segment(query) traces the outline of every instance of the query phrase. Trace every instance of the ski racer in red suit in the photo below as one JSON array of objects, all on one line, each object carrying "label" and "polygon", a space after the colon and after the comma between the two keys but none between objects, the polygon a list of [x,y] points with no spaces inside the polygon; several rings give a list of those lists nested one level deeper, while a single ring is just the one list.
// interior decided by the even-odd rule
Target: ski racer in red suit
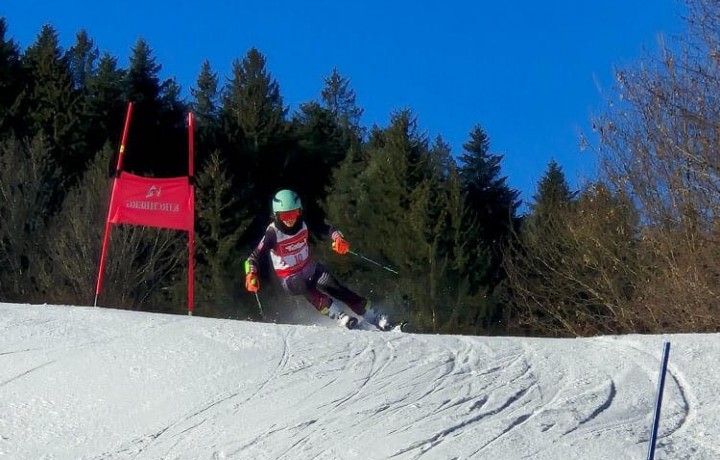
[{"label": "ski racer in red suit", "polygon": [[[272,201],[273,219],[267,228],[264,235],[245,263],[245,286],[248,291],[256,293],[259,289],[258,267],[261,259],[269,253],[273,268],[280,280],[284,290],[292,295],[302,295],[321,313],[334,319],[342,326],[352,328],[356,326],[357,320],[332,301],[336,299],[345,304],[357,315],[382,330],[389,330],[392,326],[385,315],[381,315],[370,307],[370,301],[341,284],[325,267],[313,260],[308,240],[309,232],[302,215],[302,205],[299,196],[291,190],[280,190],[274,196]],[[340,254],[346,254],[349,250],[349,245],[340,231],[327,224],[316,233],[331,237],[333,250]]]}]

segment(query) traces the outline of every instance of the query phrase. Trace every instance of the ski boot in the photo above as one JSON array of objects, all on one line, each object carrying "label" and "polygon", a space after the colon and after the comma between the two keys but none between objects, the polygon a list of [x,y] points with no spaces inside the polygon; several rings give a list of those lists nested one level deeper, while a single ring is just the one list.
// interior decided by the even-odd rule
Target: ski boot
[{"label": "ski boot", "polygon": [[355,329],[358,323],[358,319],[346,313],[339,307],[333,303],[327,310],[327,315],[331,318],[336,320],[339,325],[348,329]]},{"label": "ski boot", "polygon": [[382,331],[388,331],[394,328],[394,325],[391,323],[386,315],[378,313],[374,308],[370,307],[368,301],[365,313],[362,315],[364,320],[369,323],[373,325]]}]

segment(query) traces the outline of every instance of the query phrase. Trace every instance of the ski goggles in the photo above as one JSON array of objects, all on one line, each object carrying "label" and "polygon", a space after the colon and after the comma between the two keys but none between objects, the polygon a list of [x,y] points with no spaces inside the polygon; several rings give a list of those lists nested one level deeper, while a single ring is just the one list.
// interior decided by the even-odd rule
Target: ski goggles
[{"label": "ski goggles", "polygon": [[283,221],[288,221],[293,220],[299,218],[299,217],[301,213],[300,209],[295,209],[293,210],[277,212],[277,218]]}]

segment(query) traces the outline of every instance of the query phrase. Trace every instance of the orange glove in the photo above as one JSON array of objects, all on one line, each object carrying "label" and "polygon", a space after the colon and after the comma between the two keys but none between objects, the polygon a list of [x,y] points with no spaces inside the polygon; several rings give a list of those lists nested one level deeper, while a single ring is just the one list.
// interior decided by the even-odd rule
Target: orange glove
[{"label": "orange glove", "polygon": [[333,240],[332,245],[332,249],[339,254],[346,254],[349,250],[350,247],[348,242],[344,239],[341,233],[336,231],[332,234]]},{"label": "orange glove", "polygon": [[248,291],[254,293],[258,292],[260,286],[258,274],[254,273],[247,273],[245,280],[245,286]]}]

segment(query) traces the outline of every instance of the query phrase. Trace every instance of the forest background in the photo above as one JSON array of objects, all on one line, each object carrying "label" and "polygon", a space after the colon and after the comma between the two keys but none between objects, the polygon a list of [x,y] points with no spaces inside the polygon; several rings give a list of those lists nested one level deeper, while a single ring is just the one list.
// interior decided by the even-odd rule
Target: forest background
[{"label": "forest background", "polygon": [[[350,78],[333,70],[318,97],[290,113],[262,52],[254,47],[232,63],[230,75],[220,77],[206,60],[186,101],[175,79],[164,79],[149,43],[141,39],[133,46],[128,68],[119,67],[117,58],[101,51],[86,31],[78,31],[73,45],[64,50],[52,25],[42,27],[35,42],[23,50],[8,34],[8,22],[0,18],[0,302],[92,304],[112,178],[127,102],[135,103],[123,170],[152,177],[169,177],[187,174],[186,112],[192,111],[197,118],[195,182],[197,189],[196,313],[204,316],[258,319],[257,303],[243,288],[241,265],[270,219],[270,197],[279,188],[293,188],[303,197],[305,217],[311,224],[327,220],[342,230],[355,251],[398,270],[397,277],[355,257],[333,255],[326,240],[312,240],[317,254],[345,283],[411,322],[419,332],[569,336],[621,333],[717,331],[720,289],[719,230],[715,220],[720,207],[720,158],[717,147],[720,134],[720,6],[710,0],[687,0],[687,32],[673,49],[666,48],[616,72],[616,85],[600,115],[593,120],[593,140],[579,139],[599,157],[598,178],[572,191],[560,165],[551,160],[523,214],[518,192],[509,187],[501,169],[502,156],[492,152],[490,136],[479,123],[470,131],[461,153],[455,154],[441,135],[431,139],[418,129],[418,116],[408,109],[394,111],[387,126],[361,127],[362,108],[357,105]],[[99,303],[103,306],[184,314],[187,276],[186,233],[122,226],[113,229],[104,289]],[[283,295],[265,266],[261,294],[265,304],[281,303]]]}]

